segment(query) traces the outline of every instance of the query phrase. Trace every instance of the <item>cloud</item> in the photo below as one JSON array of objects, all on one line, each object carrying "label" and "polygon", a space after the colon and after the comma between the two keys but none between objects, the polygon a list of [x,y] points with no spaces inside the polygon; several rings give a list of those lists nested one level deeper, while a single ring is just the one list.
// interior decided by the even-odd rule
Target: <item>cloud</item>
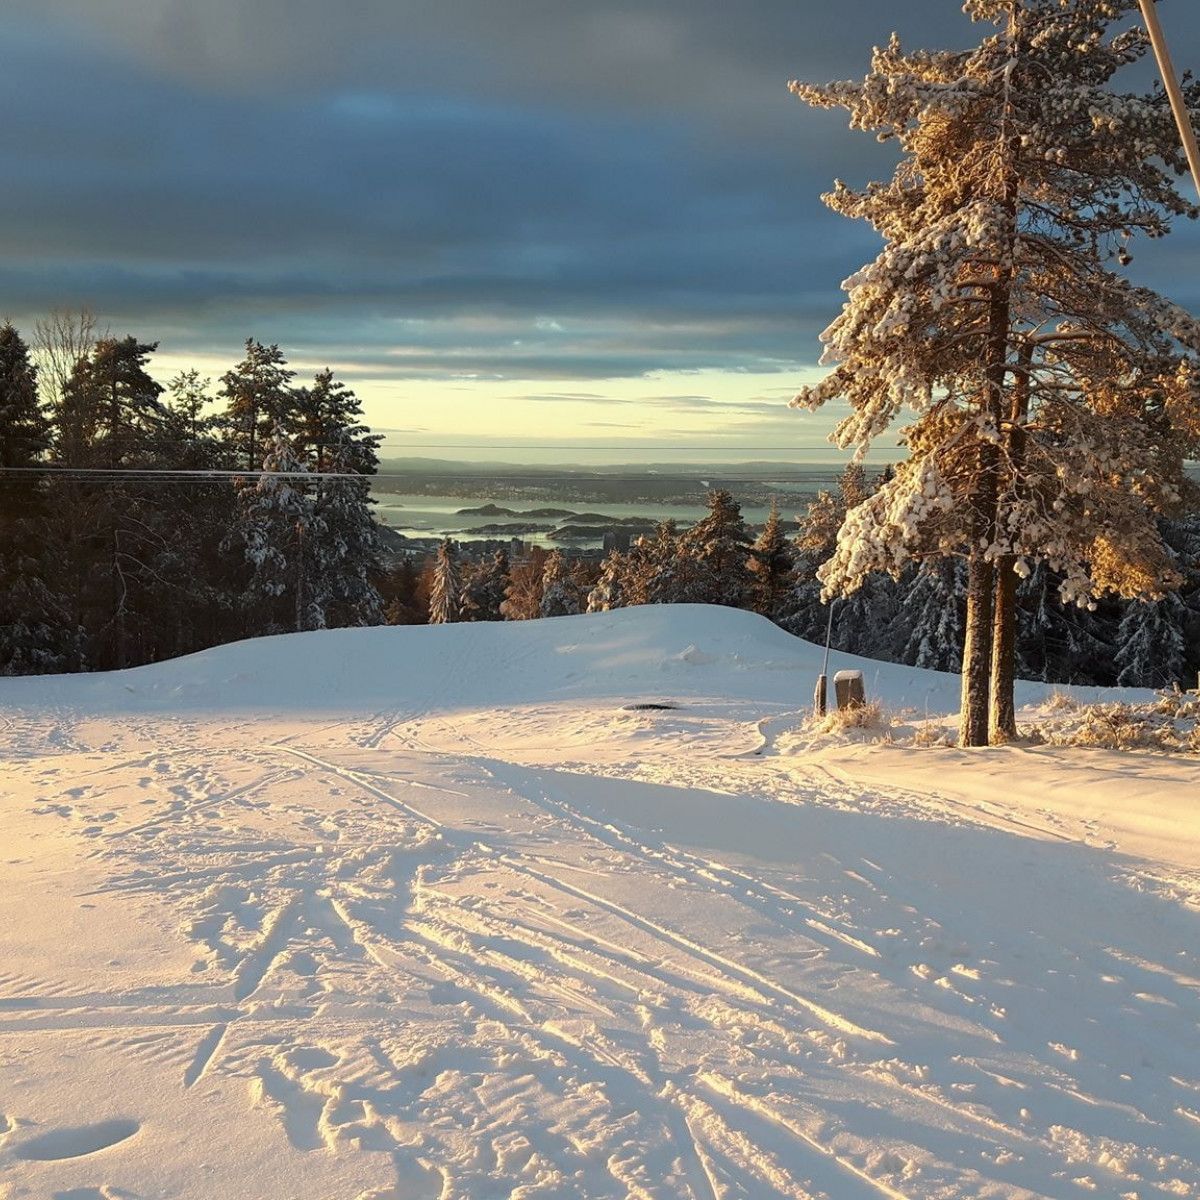
[{"label": "cloud", "polygon": [[[786,79],[861,75],[871,46],[897,26],[912,44],[964,44],[977,33],[947,0],[843,0],[835,6],[804,0],[600,0],[582,5],[553,0],[338,0],[7,0],[0,102],[7,116],[0,154],[0,291],[7,314],[25,323],[55,304],[91,303],[112,326],[158,340],[171,355],[237,353],[246,335],[280,343],[298,361],[332,364],[353,380],[553,380],[522,400],[620,403],[587,390],[559,392],[563,382],[633,377],[664,371],[798,372],[817,358],[817,334],[841,307],[837,283],[877,250],[874,234],[823,209],[817,196],[838,174],[856,181],[888,172],[892,152],[847,129],[844,115],[809,111],[786,94]],[[1194,306],[1200,239],[1194,230],[1136,252],[1136,268],[1145,280]],[[760,418],[703,396],[645,396],[649,408]],[[1163,20],[1181,47],[1200,39],[1200,13],[1172,5]]]}]

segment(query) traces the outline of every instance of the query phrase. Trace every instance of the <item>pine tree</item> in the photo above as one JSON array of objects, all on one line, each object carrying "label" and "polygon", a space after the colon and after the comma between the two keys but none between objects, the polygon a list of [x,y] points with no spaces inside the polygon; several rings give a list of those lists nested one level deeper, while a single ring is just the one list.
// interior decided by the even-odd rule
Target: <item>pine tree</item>
[{"label": "pine tree", "polygon": [[902,599],[892,631],[895,641],[897,661],[923,668],[946,672],[958,672],[961,668],[961,653],[966,603],[965,564],[959,558],[934,558],[905,573],[903,582]]},{"label": "pine tree", "polygon": [[1187,610],[1177,593],[1170,593],[1158,602],[1130,602],[1119,627],[1115,663],[1118,668],[1117,686],[1165,688],[1184,682],[1187,673],[1184,631],[1187,621]]},{"label": "pine tree", "polygon": [[777,501],[773,499],[766,524],[751,548],[749,568],[753,576],[754,610],[760,614],[770,616],[778,611],[788,587],[795,564],[793,552],[783,532]]},{"label": "pine tree", "polygon": [[540,617],[551,617],[577,614],[581,611],[584,602],[566,559],[560,550],[554,550],[546,561],[542,579],[542,595],[540,605]]},{"label": "pine tree", "polygon": [[[1109,30],[1138,6],[1134,0],[967,0],[968,15],[1002,28],[967,52],[904,53],[896,38],[875,54],[865,82],[791,86],[812,105],[849,109],[852,125],[898,141],[903,156],[892,180],[857,193],[839,183],[827,200],[836,211],[871,222],[887,243],[877,259],[848,280],[849,301],[824,336],[833,373],[795,399],[809,408],[841,396],[853,410],[836,431],[839,444],[863,451],[907,409],[914,417],[901,436],[909,456],[871,499],[851,510],[822,579],[828,591],[853,591],[873,569],[897,575],[916,557],[957,552],[968,559],[968,589],[960,741],[971,746],[1011,736],[1016,611],[1014,575],[1043,560],[1061,575],[1064,599],[1086,605],[1105,592],[1153,599],[1174,582],[1154,517],[1182,491],[1181,467],[1200,431],[1200,390],[1196,384],[1200,326],[1185,313],[1110,269],[1111,258],[1127,261],[1130,235],[1163,236],[1174,216],[1200,213],[1180,195],[1174,180],[1187,169],[1165,97],[1117,93],[1112,76],[1145,53],[1148,41],[1141,29]],[[1200,105],[1200,84],[1191,83],[1188,102]]]},{"label": "pine tree", "polygon": [[174,467],[181,469],[210,469],[225,467],[227,462],[218,434],[219,418],[208,410],[212,407],[211,381],[194,369],[181,372],[169,382],[164,403],[164,435],[169,450],[165,456]]},{"label": "pine tree", "polygon": [[748,561],[751,540],[741,515],[740,506],[726,489],[712,489],[706,498],[709,513],[679,538],[680,551],[699,566],[695,601],[737,607],[745,607],[753,587]]},{"label": "pine tree", "polygon": [[463,619],[469,621],[500,621],[504,619],[501,609],[504,602],[508,584],[509,566],[508,555],[504,549],[498,549],[490,560],[479,563],[464,582],[463,593]]},{"label": "pine tree", "polygon": [[158,343],[142,343],[130,335],[122,339],[104,338],[97,342],[90,354],[78,360],[65,386],[59,413],[59,456],[64,465],[114,469],[154,465],[166,455],[167,411],[160,398],[164,390],[145,369]]},{"label": "pine tree", "polygon": [[[0,476],[0,675],[62,670],[70,664],[73,632],[66,627],[61,599],[52,581],[61,578],[55,547],[47,539],[48,484],[44,477],[30,473]],[[37,372],[26,344],[11,322],[0,326],[0,467],[27,472],[43,465],[51,442],[51,424],[39,398]]]},{"label": "pine tree", "polygon": [[339,627],[376,624],[383,620],[383,602],[375,582],[381,575],[380,542],[368,477],[377,471],[379,438],[362,423],[362,407],[357,395],[327,369],[317,374],[312,387],[298,389],[291,395],[294,449],[315,477],[311,488],[317,520],[310,546],[316,590],[315,595],[327,627]]},{"label": "pine tree", "polygon": [[227,551],[238,546],[250,570],[240,600],[246,623],[244,632],[250,636],[318,629],[326,624],[311,546],[324,532],[306,484],[307,469],[281,425],[276,426],[266,441],[261,475],[239,487],[239,520],[224,544]]},{"label": "pine tree", "polygon": [[[117,476],[81,479],[68,474],[52,481],[53,536],[62,547],[68,575],[63,579],[69,626],[89,631],[81,666],[121,669],[132,662],[151,661],[166,652],[161,616],[164,578],[159,568],[176,540],[176,521],[151,482]],[[62,467],[109,471],[165,466],[170,450],[167,411],[160,398],[163,390],[146,369],[157,344],[126,338],[103,337],[75,365],[63,389],[55,416],[56,432],[53,460]]]},{"label": "pine tree", "polygon": [[548,552],[540,547],[530,547],[528,558],[510,565],[508,581],[504,600],[500,609],[505,620],[527,620],[539,618],[542,596],[542,583]]},{"label": "pine tree", "polygon": [[1022,678],[1069,684],[1109,686],[1115,683],[1113,660],[1120,614],[1112,615],[1108,610],[1115,607],[1111,602],[1101,602],[1094,607],[1080,606],[1065,602],[1062,597],[1059,577],[1043,563],[1037,563],[1017,587],[1018,628],[1016,642],[1016,673]]},{"label": "pine tree", "polygon": [[288,427],[294,424],[294,398],[291,385],[295,373],[287,368],[286,360],[277,344],[266,346],[253,339],[247,339],[244,359],[222,377],[223,395],[226,403],[225,422],[230,449],[238,463],[248,471],[257,470],[264,455],[263,446],[278,423]]},{"label": "pine tree", "polygon": [[[37,370],[31,359],[28,347],[15,327],[7,322],[0,326],[0,468],[26,468],[40,464],[45,458],[51,442],[51,425],[38,394]],[[15,492],[6,497],[11,504],[16,498]]]},{"label": "pine tree", "polygon": [[430,599],[429,614],[429,624],[437,624],[458,622],[461,618],[462,606],[462,585],[456,545],[448,537],[440,545],[437,556]]},{"label": "pine tree", "polygon": [[419,576],[415,561],[411,555],[405,555],[386,575],[385,614],[387,625],[415,625],[427,623],[429,605],[418,596]]},{"label": "pine tree", "polygon": [[312,471],[321,473],[333,470],[336,460],[358,474],[369,475],[377,471],[380,437],[371,433],[363,422],[361,401],[353,391],[335,378],[331,370],[325,369],[316,375],[312,386],[295,390],[291,399],[297,446],[306,454]]},{"label": "pine tree", "polygon": [[[819,573],[836,551],[839,533],[849,511],[869,498],[881,481],[869,481],[861,465],[852,462],[843,470],[836,491],[822,490],[808,504],[792,546],[794,566],[788,585],[773,617],[783,628],[804,639],[823,644],[830,621],[829,598],[824,596]],[[875,620],[870,615],[874,597],[882,595],[884,590],[865,577],[855,592],[841,596],[832,615],[831,644],[842,650],[865,655],[883,650],[882,643],[867,644],[862,634],[867,631],[879,631],[887,621],[880,613]]]},{"label": "pine tree", "polygon": [[599,578],[588,594],[586,612],[591,613],[606,612],[625,606],[625,584],[627,576],[626,556],[620,551],[614,549],[605,558],[601,566]]},{"label": "pine tree", "polygon": [[383,619],[383,601],[375,582],[381,575],[379,530],[371,509],[373,504],[368,477],[360,474],[365,458],[361,444],[351,436],[325,445],[322,456],[335,478],[316,481],[313,504],[315,519],[310,547],[317,601],[321,607],[323,624],[331,628],[380,624]]}]

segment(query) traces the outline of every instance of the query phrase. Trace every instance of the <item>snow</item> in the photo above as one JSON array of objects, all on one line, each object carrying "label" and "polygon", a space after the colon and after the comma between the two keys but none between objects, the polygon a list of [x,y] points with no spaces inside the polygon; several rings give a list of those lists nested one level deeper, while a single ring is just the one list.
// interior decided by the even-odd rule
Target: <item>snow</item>
[{"label": "snow", "polygon": [[[109,675],[0,681],[0,1197],[189,1198],[802,1197],[1200,1197],[1200,929],[1200,771],[1194,758],[1026,746],[972,751],[812,739],[798,727],[822,653],[744,611],[664,605],[532,622],[316,632],[236,644],[177,661]],[[958,678],[836,655],[831,669],[863,669],[869,697],[936,717],[956,706]],[[1048,689],[1022,684],[1018,702],[1040,704]]]}]

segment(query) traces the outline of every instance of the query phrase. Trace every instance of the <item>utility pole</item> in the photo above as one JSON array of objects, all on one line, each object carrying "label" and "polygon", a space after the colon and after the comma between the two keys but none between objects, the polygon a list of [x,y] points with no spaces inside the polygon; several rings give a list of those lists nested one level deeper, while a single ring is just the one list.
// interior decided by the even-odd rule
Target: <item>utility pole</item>
[{"label": "utility pole", "polygon": [[814,696],[814,710],[816,718],[824,718],[827,712],[827,675],[830,652],[834,600],[832,597],[828,603],[827,626],[823,664],[816,686]]},{"label": "utility pole", "polygon": [[1156,0],[1139,0],[1140,5],[1158,65],[1187,156],[1196,190],[1200,195],[1200,152],[1188,108],[1177,76],[1174,69],[1156,8]]}]

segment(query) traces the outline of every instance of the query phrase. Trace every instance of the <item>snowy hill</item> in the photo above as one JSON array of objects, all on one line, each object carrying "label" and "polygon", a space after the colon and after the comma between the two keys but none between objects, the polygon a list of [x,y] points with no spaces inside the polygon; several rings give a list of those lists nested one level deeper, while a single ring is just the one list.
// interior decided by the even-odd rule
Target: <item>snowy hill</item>
[{"label": "snowy hill", "polygon": [[[1200,1196],[1200,832],[1191,759],[1021,747],[976,752],[820,742],[797,730],[821,653],[744,611],[668,606],[519,624],[352,630],[265,639],[114,675],[0,681],[0,1196],[241,1198],[771,1197]],[[871,694],[934,717],[956,706],[958,678],[836,656],[831,667],[862,666]],[[1047,689],[1022,684],[1020,702],[1038,703]]]}]

